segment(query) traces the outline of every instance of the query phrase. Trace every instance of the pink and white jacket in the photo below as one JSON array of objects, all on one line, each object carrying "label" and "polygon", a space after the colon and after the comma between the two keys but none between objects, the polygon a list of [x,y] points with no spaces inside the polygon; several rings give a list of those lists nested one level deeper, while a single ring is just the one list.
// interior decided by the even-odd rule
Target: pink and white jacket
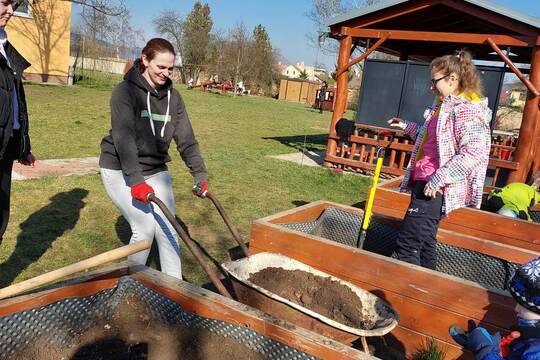
[{"label": "pink and white jacket", "polygon": [[[444,189],[444,197],[443,212],[447,214],[456,209],[467,206],[480,207],[491,145],[490,130],[491,111],[488,107],[486,98],[476,101],[469,100],[462,96],[449,95],[441,104],[436,133],[439,156],[439,167],[431,177],[427,185],[434,190]],[[427,110],[424,115],[426,122],[420,127],[414,122],[406,121],[407,125],[405,131],[412,139],[416,140],[400,191],[405,192],[409,188],[417,157],[420,153],[430,119],[436,110],[434,106],[431,110]]]}]

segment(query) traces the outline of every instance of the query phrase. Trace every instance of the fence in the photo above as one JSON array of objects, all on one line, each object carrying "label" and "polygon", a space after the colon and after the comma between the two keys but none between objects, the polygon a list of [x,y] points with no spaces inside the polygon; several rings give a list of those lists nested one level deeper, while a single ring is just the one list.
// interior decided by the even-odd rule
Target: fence
[{"label": "fence", "polygon": [[319,84],[306,81],[299,81],[282,79],[280,84],[279,95],[278,99],[282,100],[307,103],[311,105],[315,104],[317,90],[318,90],[320,86]]},{"label": "fence", "polygon": [[128,60],[120,59],[104,59],[82,58],[77,58],[70,55],[70,66],[77,68],[81,68],[86,70],[97,71],[115,74],[124,74],[125,67]]}]

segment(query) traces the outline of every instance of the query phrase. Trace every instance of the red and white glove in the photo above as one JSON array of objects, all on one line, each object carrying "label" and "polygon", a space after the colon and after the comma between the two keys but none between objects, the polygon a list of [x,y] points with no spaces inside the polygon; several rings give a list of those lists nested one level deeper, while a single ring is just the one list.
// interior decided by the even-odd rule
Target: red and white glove
[{"label": "red and white glove", "polygon": [[145,182],[141,182],[143,183],[136,184],[132,186],[131,187],[131,195],[133,198],[142,202],[145,204],[149,204],[148,196],[149,194],[153,194],[154,192],[153,188]]},{"label": "red and white glove", "polygon": [[195,195],[199,197],[204,198],[206,195],[208,191],[208,184],[205,180],[201,180],[195,184],[192,190]]},{"label": "red and white glove", "polygon": [[399,118],[392,118],[387,121],[387,123],[392,127],[397,128],[401,130],[405,130],[407,126],[407,123],[403,120]]}]

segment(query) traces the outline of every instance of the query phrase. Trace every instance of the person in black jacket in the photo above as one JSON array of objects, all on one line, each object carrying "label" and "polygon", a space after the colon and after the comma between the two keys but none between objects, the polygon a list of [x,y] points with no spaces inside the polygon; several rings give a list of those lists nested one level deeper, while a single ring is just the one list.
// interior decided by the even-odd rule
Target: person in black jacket
[{"label": "person in black jacket", "polygon": [[324,80],[323,82],[319,90],[318,98],[319,102],[318,101],[319,109],[320,113],[322,114],[323,113],[324,103],[325,99],[326,101],[326,94],[328,90],[328,84]]},{"label": "person in black jacket", "polygon": [[34,166],[36,160],[31,152],[30,141],[28,133],[28,115],[26,101],[22,81],[22,72],[31,65],[15,50],[8,40],[5,28],[14,11],[12,0],[0,0],[0,243],[7,227],[10,210],[10,199],[13,161],[18,160],[21,164]]},{"label": "person in black jacket", "polygon": [[[170,212],[175,213],[175,203],[172,188],[172,180],[165,164],[171,160],[168,151],[170,143],[174,139],[178,151],[194,178],[195,185],[193,189],[196,196],[204,197],[208,189],[206,169],[183,101],[178,91],[173,88],[171,78],[175,56],[174,48],[166,39],[156,38],[150,40],[143,49],[141,59],[136,60],[133,67],[126,73],[124,80],[114,90],[110,101],[111,111],[111,132],[102,140],[101,147],[100,166],[103,183],[108,194],[130,225],[132,232],[131,243],[143,240],[157,240],[162,272],[177,278],[181,278],[180,250],[176,234],[159,208],[153,208],[148,202],[148,194],[153,193],[164,202]],[[150,250],[134,254],[128,259],[141,264],[145,264]]]}]

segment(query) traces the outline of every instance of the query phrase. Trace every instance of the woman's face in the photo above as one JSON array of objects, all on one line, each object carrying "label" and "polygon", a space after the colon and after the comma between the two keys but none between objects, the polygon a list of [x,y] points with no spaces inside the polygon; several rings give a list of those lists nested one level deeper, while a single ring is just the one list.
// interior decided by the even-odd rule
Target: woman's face
[{"label": "woman's face", "polygon": [[13,11],[12,1],[10,0],[0,0],[0,27],[5,27],[13,14],[14,10]]},{"label": "woman's face", "polygon": [[152,60],[148,60],[145,55],[142,55],[142,59],[145,69],[143,75],[149,83],[153,88],[158,88],[164,85],[171,75],[172,75],[175,57],[172,53],[168,52],[161,52],[156,54]]},{"label": "woman's face", "polygon": [[431,77],[431,90],[437,93],[441,100],[452,94],[457,94],[459,82],[456,73],[444,74],[443,72],[432,70]]}]

